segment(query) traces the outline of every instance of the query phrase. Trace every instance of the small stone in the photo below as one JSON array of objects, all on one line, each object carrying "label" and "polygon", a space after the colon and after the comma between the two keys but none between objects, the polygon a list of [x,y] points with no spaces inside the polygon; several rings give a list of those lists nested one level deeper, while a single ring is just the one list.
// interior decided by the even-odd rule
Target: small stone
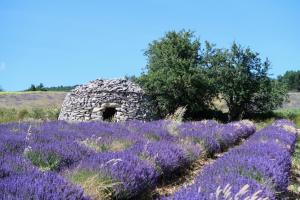
[{"label": "small stone", "polygon": [[94,108],[93,108],[92,112],[95,113],[101,111],[101,109],[102,108],[96,107]]}]

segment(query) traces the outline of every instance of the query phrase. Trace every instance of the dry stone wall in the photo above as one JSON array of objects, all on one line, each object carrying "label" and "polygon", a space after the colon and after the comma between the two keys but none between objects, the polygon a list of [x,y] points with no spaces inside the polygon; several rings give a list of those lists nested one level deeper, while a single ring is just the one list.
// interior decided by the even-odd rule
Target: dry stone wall
[{"label": "dry stone wall", "polygon": [[74,121],[106,120],[109,121],[123,121],[135,119],[143,120],[147,119],[149,115],[149,111],[147,107],[147,100],[143,90],[136,84],[128,80],[122,79],[113,79],[109,80],[105,79],[97,79],[85,85],[78,86],[67,95],[63,103],[59,117],[59,120]]}]

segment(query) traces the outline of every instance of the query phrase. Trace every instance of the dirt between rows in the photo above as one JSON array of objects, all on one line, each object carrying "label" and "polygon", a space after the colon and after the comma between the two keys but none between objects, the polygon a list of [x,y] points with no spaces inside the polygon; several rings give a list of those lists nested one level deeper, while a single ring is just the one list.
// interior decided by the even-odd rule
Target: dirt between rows
[{"label": "dirt between rows", "polygon": [[220,157],[221,157],[230,149],[234,147],[239,146],[242,142],[246,141],[244,139],[243,141],[236,145],[230,148],[226,151],[221,153],[215,154],[212,158],[208,158],[204,155],[202,156],[197,160],[187,169],[183,169],[183,171],[178,173],[178,174],[170,179],[168,179],[164,181],[154,190],[150,199],[156,199],[160,197],[170,196],[171,195],[178,191],[181,187],[186,187],[193,184],[204,168],[204,167],[213,163]]}]

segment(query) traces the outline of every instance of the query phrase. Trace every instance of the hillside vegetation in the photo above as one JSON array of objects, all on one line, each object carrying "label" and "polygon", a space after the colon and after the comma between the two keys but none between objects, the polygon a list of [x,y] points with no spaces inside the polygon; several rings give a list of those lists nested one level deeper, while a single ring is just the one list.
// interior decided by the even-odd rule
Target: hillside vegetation
[{"label": "hillside vegetation", "polygon": [[[201,42],[193,32],[183,30],[178,32],[174,31],[167,32],[163,37],[151,42],[145,52],[145,56],[147,56],[147,64],[145,70],[141,76],[134,79],[142,86],[150,98],[154,114],[160,119],[173,112],[179,107],[186,107],[187,111],[184,117],[188,120],[195,120],[211,118],[216,118],[228,121],[239,120],[251,116],[268,112],[280,107],[287,97],[287,88],[286,84],[270,78],[269,73],[271,62],[267,59],[261,58],[260,54],[253,50],[249,47],[245,47],[235,42],[228,48],[219,48],[215,45],[207,41]],[[211,109],[212,100],[219,98],[225,102],[228,108],[228,112],[225,117],[218,111]]]},{"label": "hillside vegetation", "polygon": [[0,92],[0,122],[9,122],[23,120],[56,120],[58,117],[62,103],[67,93],[65,92]]},{"label": "hillside vegetation", "polygon": [[0,108],[17,108],[15,109],[24,108],[40,108],[42,109],[52,107],[60,107],[67,93],[65,92],[0,92]]},{"label": "hillside vegetation", "polygon": [[[29,119],[52,120],[56,120],[58,116],[61,106],[67,92],[52,92],[46,91],[48,92],[0,92],[0,122],[7,122],[23,120]],[[273,121],[277,118],[284,118],[292,120],[300,127],[300,93],[294,92],[289,94],[291,100],[284,102],[282,108],[274,111],[271,115],[265,117],[260,120],[258,120],[262,126],[267,123],[271,123]],[[214,107],[222,112],[226,113],[228,109],[225,102],[218,100],[213,101]]]}]

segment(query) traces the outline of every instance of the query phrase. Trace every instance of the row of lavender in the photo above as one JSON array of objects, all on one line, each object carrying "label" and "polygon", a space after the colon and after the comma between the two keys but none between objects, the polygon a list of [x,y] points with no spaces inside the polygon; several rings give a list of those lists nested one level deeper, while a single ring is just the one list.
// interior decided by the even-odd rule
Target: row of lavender
[{"label": "row of lavender", "polygon": [[191,200],[208,199],[270,199],[268,200],[276,199],[280,193],[284,193],[287,189],[288,185],[288,179],[291,167],[291,155],[294,150],[297,134],[294,124],[286,120],[278,120],[268,127],[259,131],[252,136],[242,145],[232,149],[210,166],[205,167],[203,171],[197,178],[194,184],[180,190],[172,196],[162,199],[174,199],[179,200],[187,199]]},{"label": "row of lavender", "polygon": [[126,199],[139,195],[154,188],[162,178],[170,176],[180,169],[188,166],[200,156],[206,155],[210,156],[227,148],[252,134],[255,130],[253,125],[246,122],[235,122],[223,125],[213,121],[191,122],[185,123],[175,126],[172,122],[162,121],[147,123],[136,121],[121,123],[87,123],[71,124],[63,122],[50,122],[39,124],[16,123],[4,124],[0,125],[0,199],[48,199],[75,199],[112,197]]}]

